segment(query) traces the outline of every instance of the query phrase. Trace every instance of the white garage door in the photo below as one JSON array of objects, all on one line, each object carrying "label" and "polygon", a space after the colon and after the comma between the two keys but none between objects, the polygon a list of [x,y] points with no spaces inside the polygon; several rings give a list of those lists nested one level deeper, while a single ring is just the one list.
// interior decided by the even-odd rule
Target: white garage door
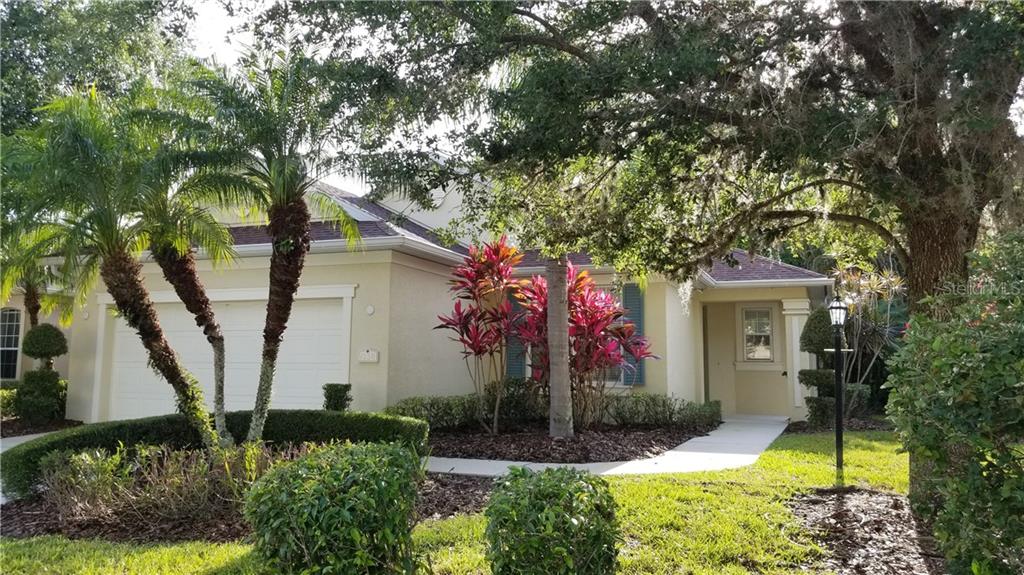
[{"label": "white garage door", "polygon": [[[322,406],[322,384],[329,382],[348,382],[349,322],[344,322],[343,307],[348,300],[337,298],[296,300],[280,351],[272,398],[271,408],[317,408]],[[110,419],[132,418],[175,412],[174,394],[170,386],[147,365],[147,355],[136,333],[119,319],[114,330],[110,399]],[[228,410],[252,409],[258,382],[266,304],[262,301],[230,301],[213,303],[226,338],[226,406]],[[212,349],[182,303],[157,303],[156,307],[165,334],[184,365],[201,382],[208,405],[212,410],[213,390]]]}]

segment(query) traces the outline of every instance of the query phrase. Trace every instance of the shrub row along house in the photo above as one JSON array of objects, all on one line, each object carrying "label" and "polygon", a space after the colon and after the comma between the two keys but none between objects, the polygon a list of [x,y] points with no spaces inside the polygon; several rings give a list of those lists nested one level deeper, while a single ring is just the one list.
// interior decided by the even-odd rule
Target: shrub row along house
[{"label": "shrub row along house", "polygon": [[[319,408],[324,383],[351,383],[354,409],[376,411],[410,396],[466,394],[474,390],[456,342],[432,329],[451,306],[450,273],[467,252],[463,244],[446,245],[433,230],[445,223],[446,205],[436,211],[407,213],[401,201],[376,202],[320,184],[357,222],[362,241],[351,249],[342,235],[321,218],[312,224],[313,241],[278,363],[273,399],[274,408]],[[685,287],[652,277],[643,290],[628,282],[620,295],[628,317],[651,342],[651,351],[661,359],[644,361],[638,369],[623,371],[611,385],[695,401],[721,400],[724,414],[774,415],[800,420],[806,418],[805,389],[797,379],[798,370],[813,367],[813,357],[800,351],[799,336],[812,306],[823,301],[831,279],[807,270],[736,250],[728,262],[717,261]],[[69,378],[67,417],[91,422],[130,418],[174,412],[174,393],[147,365],[146,354],[134,332],[113,313],[113,301],[98,287],[67,329],[70,351],[57,368]],[[267,267],[271,244],[263,227],[225,213],[239,258],[233,264],[217,267],[201,257],[199,270],[224,331],[226,342],[226,409],[251,409],[260,370],[259,353],[267,291]],[[170,343],[212,399],[213,377],[209,346],[152,259],[143,254],[143,275]],[[16,294],[3,306],[4,379],[17,379],[31,364],[18,358],[19,339],[27,327],[21,295]],[[569,257],[578,268],[589,270],[599,286],[614,286],[613,270],[595,266],[584,254]],[[526,376],[528,359],[521,346],[510,341],[507,375]],[[527,252],[516,273],[526,276],[543,272],[544,260],[535,252]]]}]

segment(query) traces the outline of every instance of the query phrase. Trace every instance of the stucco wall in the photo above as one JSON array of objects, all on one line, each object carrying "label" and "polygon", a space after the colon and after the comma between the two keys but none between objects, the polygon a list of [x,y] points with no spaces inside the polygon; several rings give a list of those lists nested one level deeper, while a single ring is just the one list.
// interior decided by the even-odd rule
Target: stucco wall
[{"label": "stucco wall", "polygon": [[[351,253],[313,253],[308,256],[301,283],[303,287],[335,285],[356,285],[352,306],[349,372],[353,390],[353,410],[379,410],[398,398],[416,394],[439,393],[425,389],[428,382],[437,382],[441,392],[462,393],[470,387],[458,354],[447,339],[431,329],[436,323],[436,313],[451,304],[441,265],[389,251],[370,251]],[[109,400],[106,396],[112,362],[114,319],[105,320],[105,329],[100,333],[97,317],[101,309],[97,294],[105,292],[100,284],[71,327],[71,350],[68,370],[70,382],[68,406],[69,417],[91,420],[97,360],[103,361],[104,385],[100,387],[99,419],[106,419]],[[267,256],[240,258],[229,267],[213,268],[208,260],[197,264],[206,289],[266,289],[268,284]],[[144,281],[151,292],[171,290],[154,263],[144,263]],[[376,351],[379,359],[375,362],[360,362],[359,352],[365,349]],[[212,397],[212,382],[203,382],[209,401]],[[214,301],[215,310],[225,304]],[[202,337],[197,327],[196,337]]]},{"label": "stucco wall", "polygon": [[[806,419],[806,407],[795,406],[789,371],[788,351],[791,338],[783,312],[782,299],[795,299],[808,298],[806,288],[763,288],[759,289],[730,289],[706,290],[699,296],[708,318],[708,352],[710,399],[721,400],[725,414],[783,415],[795,420]],[[738,354],[740,339],[738,319],[739,310],[746,305],[771,308],[774,338],[773,360],[760,363],[743,361]]]},{"label": "stucco wall", "polygon": [[447,284],[452,268],[395,252],[391,268],[390,289],[391,312],[390,327],[391,358],[389,364],[387,401],[390,405],[409,396],[467,394],[474,390],[461,354],[462,346],[450,339],[450,332],[432,329],[439,324],[438,314],[449,314],[454,303]]}]

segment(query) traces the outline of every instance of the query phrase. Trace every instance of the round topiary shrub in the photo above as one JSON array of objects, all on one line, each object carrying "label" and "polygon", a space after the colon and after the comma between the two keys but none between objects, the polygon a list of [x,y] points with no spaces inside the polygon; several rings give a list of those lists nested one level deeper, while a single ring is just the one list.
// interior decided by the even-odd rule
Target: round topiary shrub
[{"label": "round topiary shrub", "polygon": [[604,479],[586,472],[568,468],[552,468],[536,473],[523,468],[513,468],[510,473],[499,481],[485,512],[488,521],[486,532],[488,547],[487,553],[493,575],[608,575],[615,572],[618,542],[621,538],[615,512],[616,504]]},{"label": "round topiary shrub", "polygon": [[243,513],[254,531],[255,549],[276,570],[286,573],[378,573],[382,574],[415,573],[417,566],[413,552],[412,515],[417,492],[416,485],[421,472],[419,458],[407,445],[392,444],[346,444],[322,450],[294,461],[277,466],[255,483],[247,496]]},{"label": "round topiary shrub", "polygon": [[821,307],[812,311],[808,316],[800,337],[800,350],[817,356],[822,367],[831,367],[833,353],[823,351],[834,347],[834,334],[829,313],[827,308]]},{"label": "round topiary shrub", "polygon": [[35,425],[57,420],[63,419],[65,414],[67,387],[67,382],[61,378],[58,372],[48,369],[41,369],[25,372],[22,382],[13,400],[13,410],[16,415],[28,424]]},{"label": "round topiary shrub", "polygon": [[66,354],[68,350],[66,337],[60,329],[50,324],[40,324],[28,330],[22,344],[22,352],[31,358],[43,360],[45,368],[52,369],[53,358]]}]

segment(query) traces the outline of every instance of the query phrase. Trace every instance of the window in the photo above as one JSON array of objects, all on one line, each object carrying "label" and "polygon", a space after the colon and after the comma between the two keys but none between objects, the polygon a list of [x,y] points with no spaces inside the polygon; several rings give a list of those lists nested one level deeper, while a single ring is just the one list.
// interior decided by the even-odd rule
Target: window
[{"label": "window", "polygon": [[742,315],[743,357],[744,361],[773,361],[773,347],[772,316],[770,308],[743,308]]},{"label": "window", "polygon": [[18,375],[19,351],[21,323],[21,314],[19,310],[11,308],[5,308],[0,311],[0,379],[16,379]]}]

